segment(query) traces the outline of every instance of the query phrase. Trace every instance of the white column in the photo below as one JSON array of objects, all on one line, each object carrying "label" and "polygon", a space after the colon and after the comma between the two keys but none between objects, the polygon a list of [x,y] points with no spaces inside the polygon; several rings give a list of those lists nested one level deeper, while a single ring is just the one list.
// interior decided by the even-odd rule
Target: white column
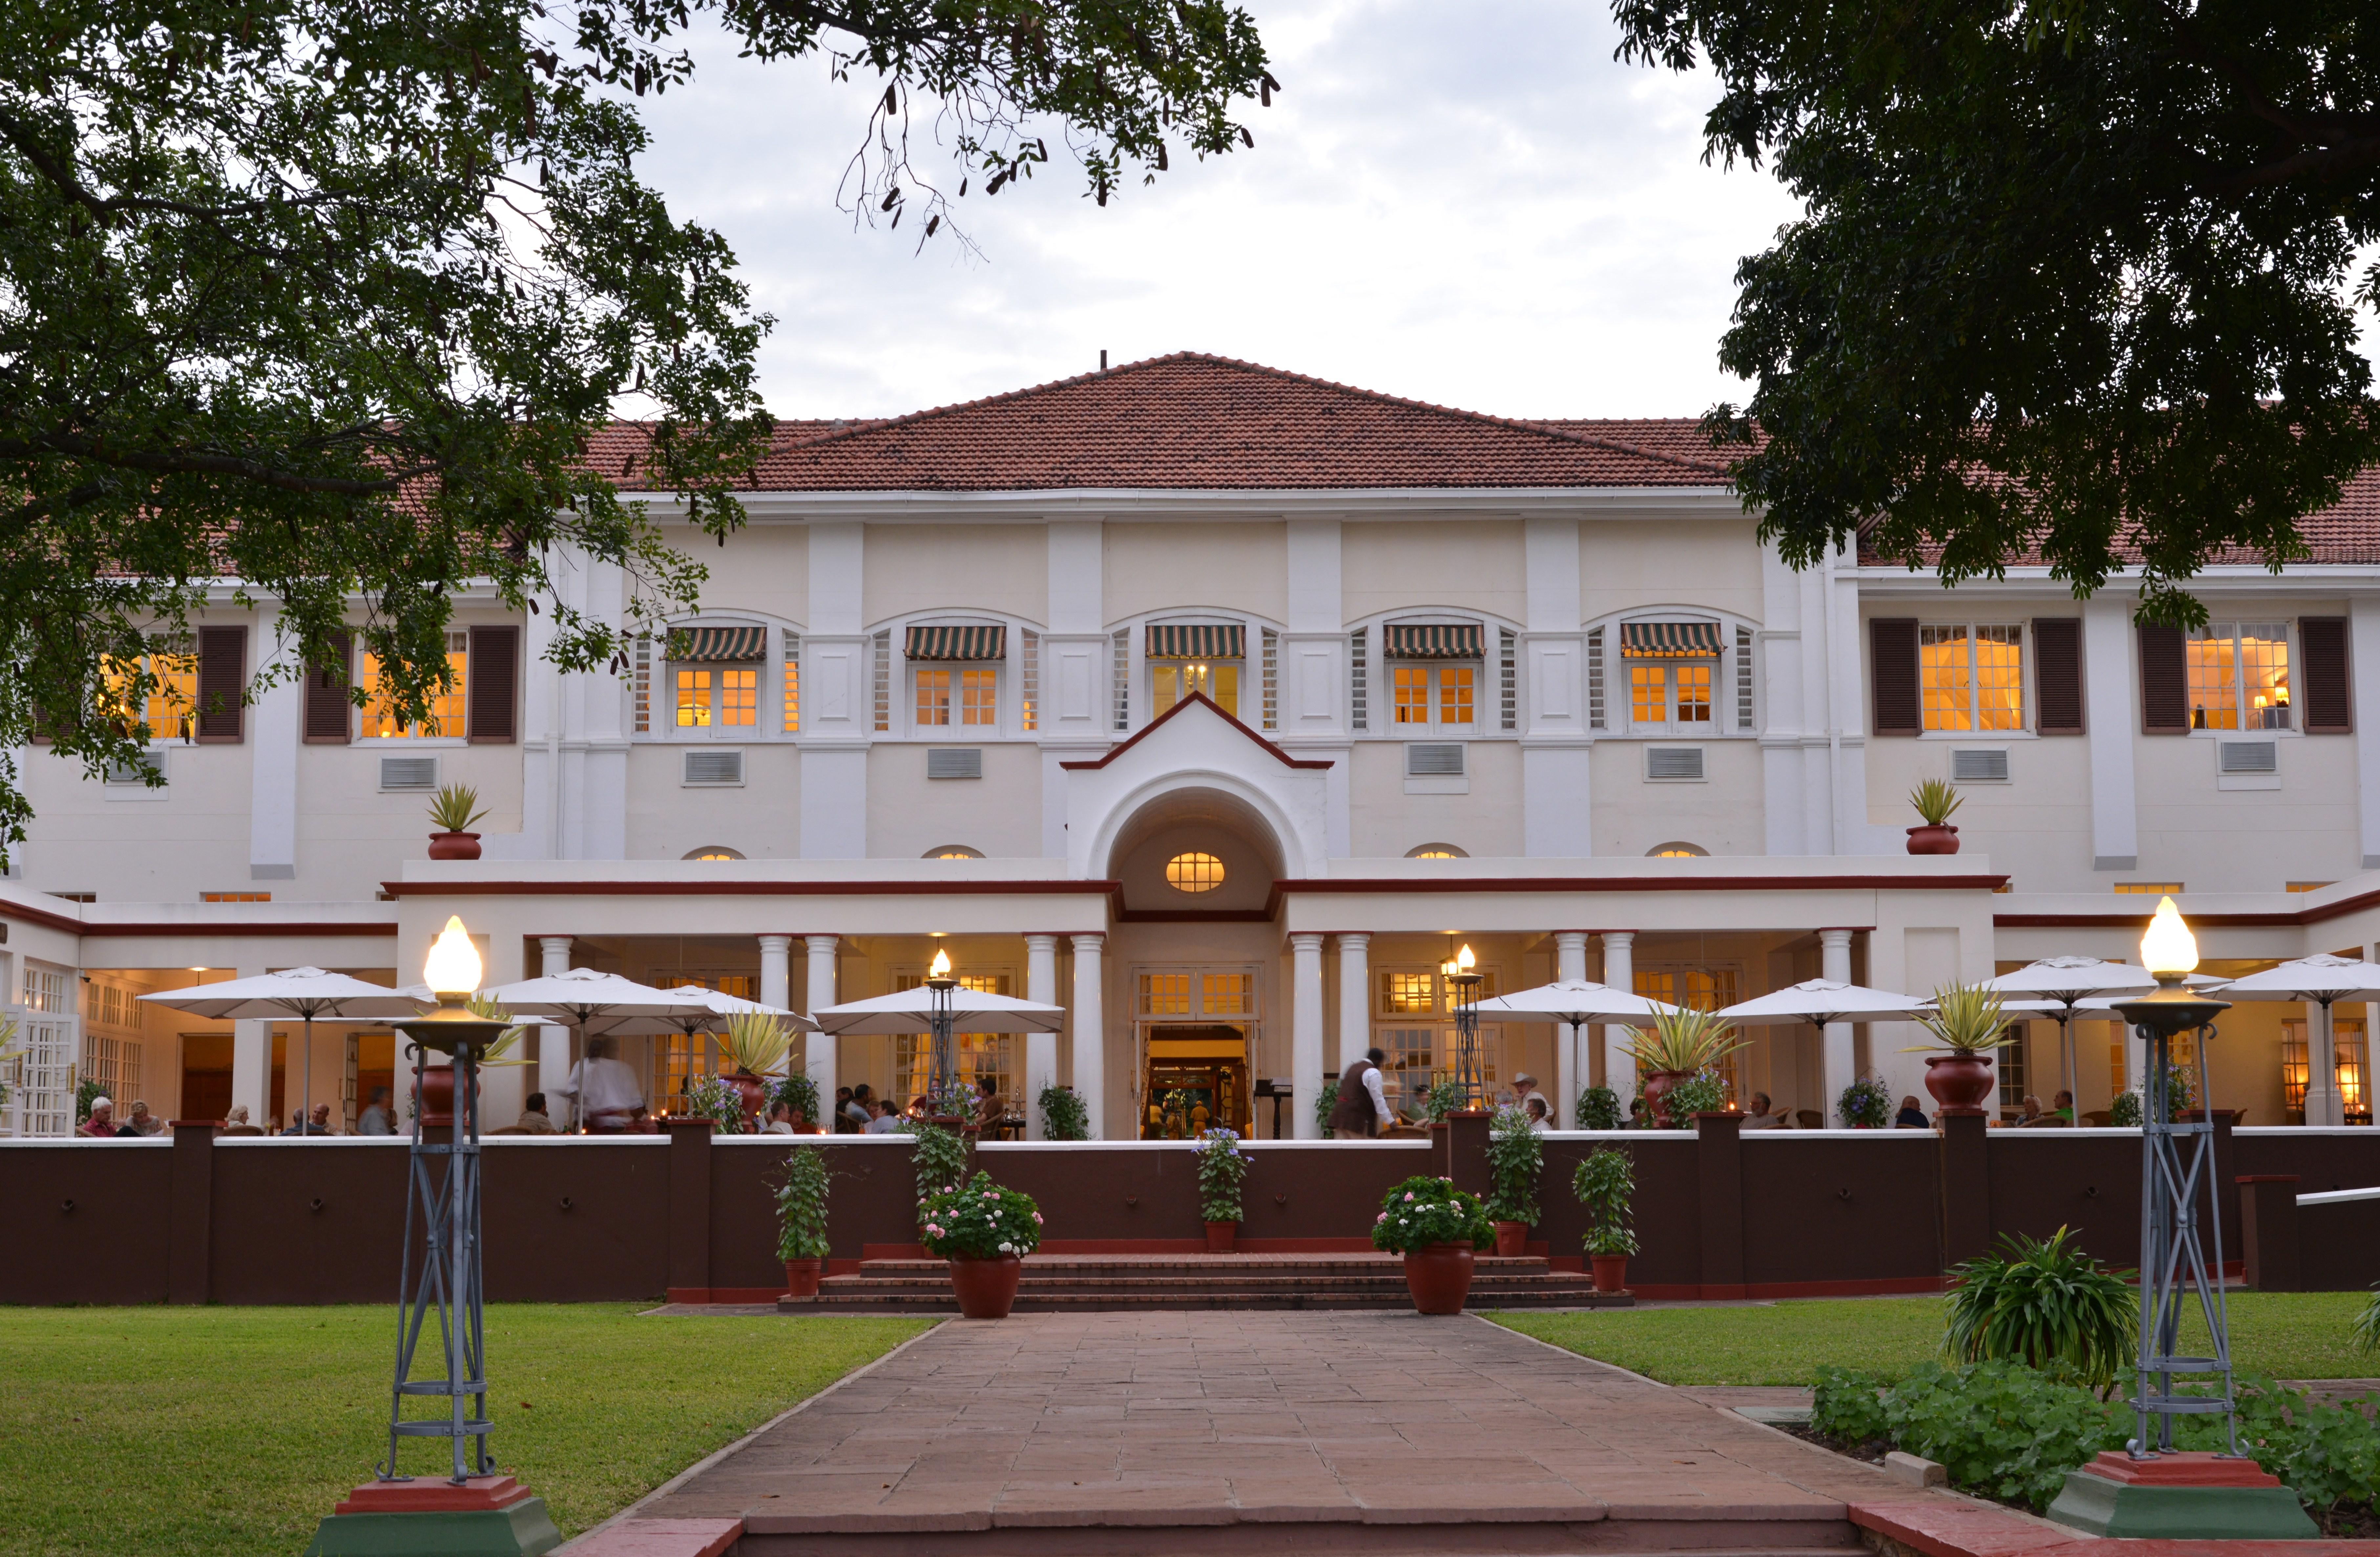
[{"label": "white column", "polygon": [[1336,1069],[1342,1070],[1370,1046],[1371,1028],[1368,958],[1369,934],[1340,934],[1340,977],[1339,1040]]},{"label": "white column", "polygon": [[[561,1105],[562,1100],[557,1089],[568,1080],[570,1065],[568,1028],[557,1025],[549,1025],[539,1028],[538,1045],[538,1078],[540,1090],[548,1093],[549,1116]],[[574,938],[567,935],[540,936],[541,960],[540,976],[551,977],[568,972]]]},{"label": "white column", "polygon": [[[789,952],[792,937],[787,935],[761,935],[757,937],[760,953],[759,997],[763,1004],[791,1008]],[[808,1041],[797,1038],[795,1049],[788,1051],[787,1075],[799,1065],[806,1070],[803,1061],[795,1057],[796,1053],[807,1055]],[[832,1093],[820,1098],[821,1110],[832,1105]]]},{"label": "white column", "polygon": [[[1603,1027],[1606,1084],[1618,1097],[1623,1119],[1636,1086],[1634,1059],[1625,1047],[1633,1031],[1624,1024],[1608,1024]],[[1633,992],[1633,946],[1634,932],[1606,932],[1601,935],[1603,956],[1603,983],[1609,988]]]},{"label": "white column", "polygon": [[2310,1000],[2306,1005],[2308,1044],[2308,1080],[2304,1117],[2308,1127],[2336,1127],[2344,1125],[2343,1101],[2337,1086],[2335,1031],[2330,1008]]},{"label": "white column", "polygon": [[[1854,1048],[1852,1025],[1836,1022],[1825,1028],[1822,1051],[1822,1114],[1832,1115],[1841,1093],[1854,1078]],[[1822,928],[1817,932],[1821,948],[1821,978],[1848,985],[1852,982],[1851,944],[1852,930],[1844,928]]]},{"label": "white column", "polygon": [[[301,681],[285,678],[258,693],[250,721],[252,743],[250,847],[250,879],[261,881],[295,879],[298,758],[300,744],[304,690]],[[269,640],[259,645],[260,666],[279,650],[280,620],[258,623]]]},{"label": "white column", "polygon": [[[247,1104],[250,1124],[269,1130],[272,1125],[267,1113],[270,1102],[271,1058],[273,1023],[268,1020],[242,1020],[233,1023],[234,1038],[232,1104]],[[261,963],[237,966],[236,977],[259,976],[268,971]]]},{"label": "white column", "polygon": [[1290,935],[1293,958],[1292,1034],[1293,1101],[1297,1140],[1319,1139],[1322,1128],[1315,1116],[1314,1103],[1324,1082],[1324,999],[1322,968],[1322,934],[1300,933]]},{"label": "white column", "polygon": [[2138,725],[2133,689],[2134,633],[2128,604],[2109,591],[2083,606],[2083,658],[2086,739],[2089,750],[2093,836],[2093,868],[2100,872],[2135,869],[2139,849],[2133,744]]},{"label": "white column", "polygon": [[[1058,1040],[1055,1032],[1033,1032],[1026,1035],[1024,1077],[1021,1103],[1026,1121],[1026,1139],[1033,1141],[1047,1139],[1038,1101],[1043,1089],[1054,1083],[1057,1077]],[[1058,938],[1055,935],[1035,934],[1025,936],[1027,955],[1026,996],[1036,1003],[1058,1005],[1056,954]]]},{"label": "white column", "polygon": [[1105,1097],[1102,934],[1085,934],[1073,936],[1075,970],[1072,1023],[1074,1041],[1074,1088],[1086,1107],[1089,1139],[1104,1140],[1104,1101]]},{"label": "white column", "polygon": [[[812,1013],[837,1001],[837,954],[839,936],[832,935],[813,935],[805,937],[807,955],[806,1003]],[[839,1038],[816,1034],[806,1048],[806,1067],[808,1079],[819,1091],[821,1107],[832,1111],[837,1088]]]},{"label": "white column", "polygon": [[[1566,1024],[1556,1023],[1555,1044],[1557,1056],[1554,1101],[1557,1129],[1576,1129],[1576,1100],[1585,1084],[1586,1069],[1578,1030]],[[1585,932],[1567,931],[1555,933],[1557,982],[1585,983]]]}]

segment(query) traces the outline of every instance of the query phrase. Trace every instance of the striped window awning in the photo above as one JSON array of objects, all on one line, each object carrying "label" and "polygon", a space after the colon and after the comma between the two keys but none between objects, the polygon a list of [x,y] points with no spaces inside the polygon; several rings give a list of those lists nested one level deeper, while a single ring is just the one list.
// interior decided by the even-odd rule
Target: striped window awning
[{"label": "striped window awning", "polygon": [[1005,658],[1005,627],[1001,625],[913,625],[906,630],[905,658],[914,661],[997,661]]},{"label": "striped window awning", "polygon": [[674,661],[694,663],[723,663],[758,661],[766,658],[766,629],[759,626],[737,627],[701,627],[674,630],[669,636],[669,658]]},{"label": "striped window awning", "polygon": [[1479,624],[1431,624],[1400,625],[1391,623],[1384,629],[1384,653],[1387,658],[1404,659],[1468,659],[1483,658],[1483,633]]},{"label": "striped window awning", "polygon": [[1621,626],[1621,647],[1623,658],[1718,658],[1722,645],[1719,624],[1709,622],[1623,622]]},{"label": "striped window awning", "polygon": [[1237,624],[1151,624],[1146,628],[1146,657],[1152,659],[1238,659],[1245,658],[1245,628]]}]

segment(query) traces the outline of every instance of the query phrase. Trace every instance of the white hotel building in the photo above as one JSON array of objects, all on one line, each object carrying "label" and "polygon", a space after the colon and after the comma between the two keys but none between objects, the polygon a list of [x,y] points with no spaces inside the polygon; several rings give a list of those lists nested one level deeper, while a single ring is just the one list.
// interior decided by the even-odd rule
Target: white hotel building
[{"label": "white hotel building", "polygon": [[[458,687],[436,733],[385,728],[318,671],[157,750],[165,785],[96,781],[36,748],[18,754],[39,819],[0,892],[6,986],[35,1045],[0,1126],[32,1134],[65,1128],[67,1067],[168,1116],[284,1116],[305,1086],[338,1116],[403,1068],[384,1030],[237,1027],[133,1006],[140,991],[308,963],[409,983],[436,928],[458,912],[486,947],[492,982],[586,964],[659,984],[694,978],[805,1009],[914,983],[940,940],[965,976],[1071,1008],[1066,1034],[971,1042],[968,1061],[1024,1104],[1053,1078],[1078,1089],[1104,1137],[1138,1134],[1155,1092],[1199,1077],[1268,1136],[1275,1107],[1253,1083],[1288,1081],[1283,1130],[1312,1134],[1318,1086],[1370,1042],[1407,1086],[1447,1061],[1451,1022],[1437,967],[1461,941],[1504,991],[1569,974],[1723,1003],[1817,975],[1917,993],[2060,951],[2131,957],[2152,888],[2176,892],[2216,972],[2379,941],[2380,479],[2307,525],[2313,559],[2274,576],[2244,558],[2197,581],[2216,625],[2202,635],[2134,629],[2123,584],[2080,604],[2035,567],[1948,593],[1928,575],[1845,554],[1797,573],[1763,545],[1689,421],[1513,422],[1418,404],[1243,364],[1184,355],[889,421],[785,425],[725,547],[675,525],[711,570],[701,613],[644,647],[629,677],[560,675],[540,658],[543,624],[465,595],[454,621]],[[1759,1030],[1732,1079],[1814,1118],[1858,1071],[1920,1092],[1905,1027]],[[2274,1004],[2236,1008],[2215,1056],[2216,1101],[2266,1125],[2301,1116],[2305,1011]],[[1498,1079],[1529,1069],[1559,1098],[1632,1076],[1609,1034],[1514,1022],[1486,1030]],[[813,1041],[802,1060],[821,1084],[914,1087],[912,1039]],[[202,619],[200,681],[249,678],[277,649],[274,618],[225,604]],[[471,784],[490,809],[479,862],[426,860],[428,791]],[[1928,776],[1960,783],[1959,855],[1910,856],[1907,793]],[[2081,1106],[2097,1111],[2138,1068],[2111,1026],[2077,1026]],[[573,1039],[552,1029],[534,1067],[496,1075],[492,1121],[565,1072]],[[625,1040],[660,1104],[709,1059],[682,1042]],[[2057,1028],[2043,1021],[2012,1057],[2010,1093],[2058,1089]],[[2363,1007],[2340,1011],[2340,1083],[2350,1114],[2368,1117]],[[620,573],[565,563],[560,586],[582,609],[619,610]]]}]

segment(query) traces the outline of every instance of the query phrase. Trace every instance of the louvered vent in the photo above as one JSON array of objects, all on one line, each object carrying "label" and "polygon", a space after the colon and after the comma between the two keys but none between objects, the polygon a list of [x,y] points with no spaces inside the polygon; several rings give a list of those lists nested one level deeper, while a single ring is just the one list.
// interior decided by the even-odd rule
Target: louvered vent
[{"label": "louvered vent", "polygon": [[432,791],[438,787],[438,757],[426,756],[382,756],[380,761],[380,789],[384,791]]},{"label": "louvered vent", "polygon": [[2227,774],[2269,774],[2277,772],[2277,742],[2225,742],[2218,744],[2219,773]]},{"label": "louvered vent", "polygon": [[1705,754],[1701,747],[1646,747],[1646,778],[1657,780],[1702,780],[1705,777]]},{"label": "louvered vent", "polygon": [[980,748],[929,748],[927,754],[927,777],[930,779],[979,779],[982,776],[982,754]]},{"label": "louvered vent", "polygon": [[106,767],[104,782],[114,785],[145,786],[148,782],[148,775],[155,769],[156,758],[138,760],[128,764],[111,764]]},{"label": "louvered vent", "polygon": [[683,784],[687,785],[741,785],[744,781],[744,753],[739,750],[689,750],[683,754]]},{"label": "louvered vent", "polygon": [[2009,780],[2009,753],[2004,749],[1953,749],[1951,755],[1951,778],[1961,782],[1998,782]]},{"label": "louvered vent", "polygon": [[1458,777],[1465,775],[1464,746],[1459,743],[1411,743],[1406,748],[1407,763],[1406,771],[1407,777]]}]

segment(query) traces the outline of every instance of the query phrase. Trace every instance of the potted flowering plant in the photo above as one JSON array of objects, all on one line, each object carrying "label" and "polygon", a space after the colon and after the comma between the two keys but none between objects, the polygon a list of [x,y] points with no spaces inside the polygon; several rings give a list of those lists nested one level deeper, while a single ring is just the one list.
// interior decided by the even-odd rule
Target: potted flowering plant
[{"label": "potted flowering plant", "polygon": [[1375,1249],[1402,1254],[1405,1275],[1416,1310],[1423,1314],[1447,1315],[1462,1312],[1473,1275],[1475,1246],[1490,1240],[1494,1230],[1481,1200],[1455,1188],[1451,1178],[1416,1175],[1389,1191],[1371,1233]]},{"label": "potted flowering plant", "polygon": [[1052,1141],[1087,1141],[1088,1137],[1087,1108],[1072,1088],[1052,1082],[1043,1088],[1038,1102],[1042,1112],[1046,1138]]},{"label": "potted flowering plant", "polygon": [[1249,1157],[1239,1149],[1240,1136],[1227,1128],[1214,1127],[1201,1133],[1196,1152],[1201,1208],[1208,1253],[1227,1253],[1232,1250],[1237,1226],[1243,1218],[1242,1189]]},{"label": "potted flowering plant", "polygon": [[830,1249],[826,1230],[829,1178],[822,1153],[815,1147],[794,1150],[787,1158],[786,1174],[775,1195],[779,1227],[778,1254],[786,1270],[789,1297],[815,1298]]},{"label": "potted flowering plant", "polygon": [[1042,1218],[1030,1196],[996,1184],[988,1173],[978,1172],[968,1184],[927,1197],[921,1208],[921,1241],[929,1255],[946,1259],[962,1315],[973,1319],[1006,1318],[1016,1297],[1023,1257],[1037,1249],[1040,1240]]},{"label": "potted flowering plant", "polygon": [[1663,1100],[1671,1128],[1687,1129],[1698,1128],[1695,1115],[1718,1112],[1728,1108],[1727,1083],[1717,1071],[1706,1069],[1677,1080],[1666,1092]]},{"label": "potted flowering plant", "polygon": [[1838,1112],[1844,1123],[1853,1129],[1882,1129],[1890,1121],[1894,1111],[1890,1094],[1882,1078],[1870,1074],[1857,1078],[1844,1089],[1838,1101]]},{"label": "potted flowering plant", "polygon": [[1634,1189],[1633,1160],[1626,1151],[1602,1146],[1579,1162],[1573,1176],[1573,1192],[1587,1212],[1591,1225],[1585,1243],[1597,1292],[1619,1292],[1625,1289],[1626,1260],[1639,1249],[1630,1223]]},{"label": "potted flowering plant", "polygon": [[1576,1106],[1580,1129],[1590,1130],[1615,1130],[1622,1128],[1623,1119],[1618,1096],[1610,1087],[1591,1085],[1581,1092]]},{"label": "potted flowering plant", "polygon": [[1917,1019],[1932,1041],[1906,1048],[1900,1052],[1932,1053],[1924,1084],[1948,1114],[1978,1114],[1993,1085],[1991,1051],[2015,1041],[2016,1030],[2007,1020],[1999,993],[1984,985],[1953,984],[1936,989],[1933,1013]]},{"label": "potted flowering plant", "polygon": [[797,1134],[825,1133],[819,1122],[819,1091],[815,1083],[803,1071],[792,1070],[770,1085],[763,1104],[764,1115],[781,1102],[787,1105],[793,1116],[793,1128]]},{"label": "potted flowering plant", "polygon": [[1715,1067],[1720,1058],[1747,1045],[1737,1039],[1733,1026],[1710,1011],[1694,1008],[1678,1008],[1655,1013],[1651,1031],[1636,1030],[1625,1046],[1641,1075],[1644,1101],[1657,1128],[1679,1128],[1680,1120],[1665,1104],[1668,1092],[1681,1081]]},{"label": "potted flowering plant", "polygon": [[1490,1125],[1488,1157],[1491,1187],[1486,1210],[1493,1224],[1496,1254],[1503,1258],[1524,1255],[1527,1231],[1541,1218],[1536,1193],[1544,1161],[1542,1140],[1524,1109],[1508,1104],[1497,1109]]},{"label": "potted flowering plant", "polygon": [[1340,1088],[1339,1079],[1331,1076],[1324,1080],[1318,1092],[1315,1105],[1315,1115],[1321,1132],[1325,1138],[1335,1138],[1330,1120],[1336,1107]]}]

